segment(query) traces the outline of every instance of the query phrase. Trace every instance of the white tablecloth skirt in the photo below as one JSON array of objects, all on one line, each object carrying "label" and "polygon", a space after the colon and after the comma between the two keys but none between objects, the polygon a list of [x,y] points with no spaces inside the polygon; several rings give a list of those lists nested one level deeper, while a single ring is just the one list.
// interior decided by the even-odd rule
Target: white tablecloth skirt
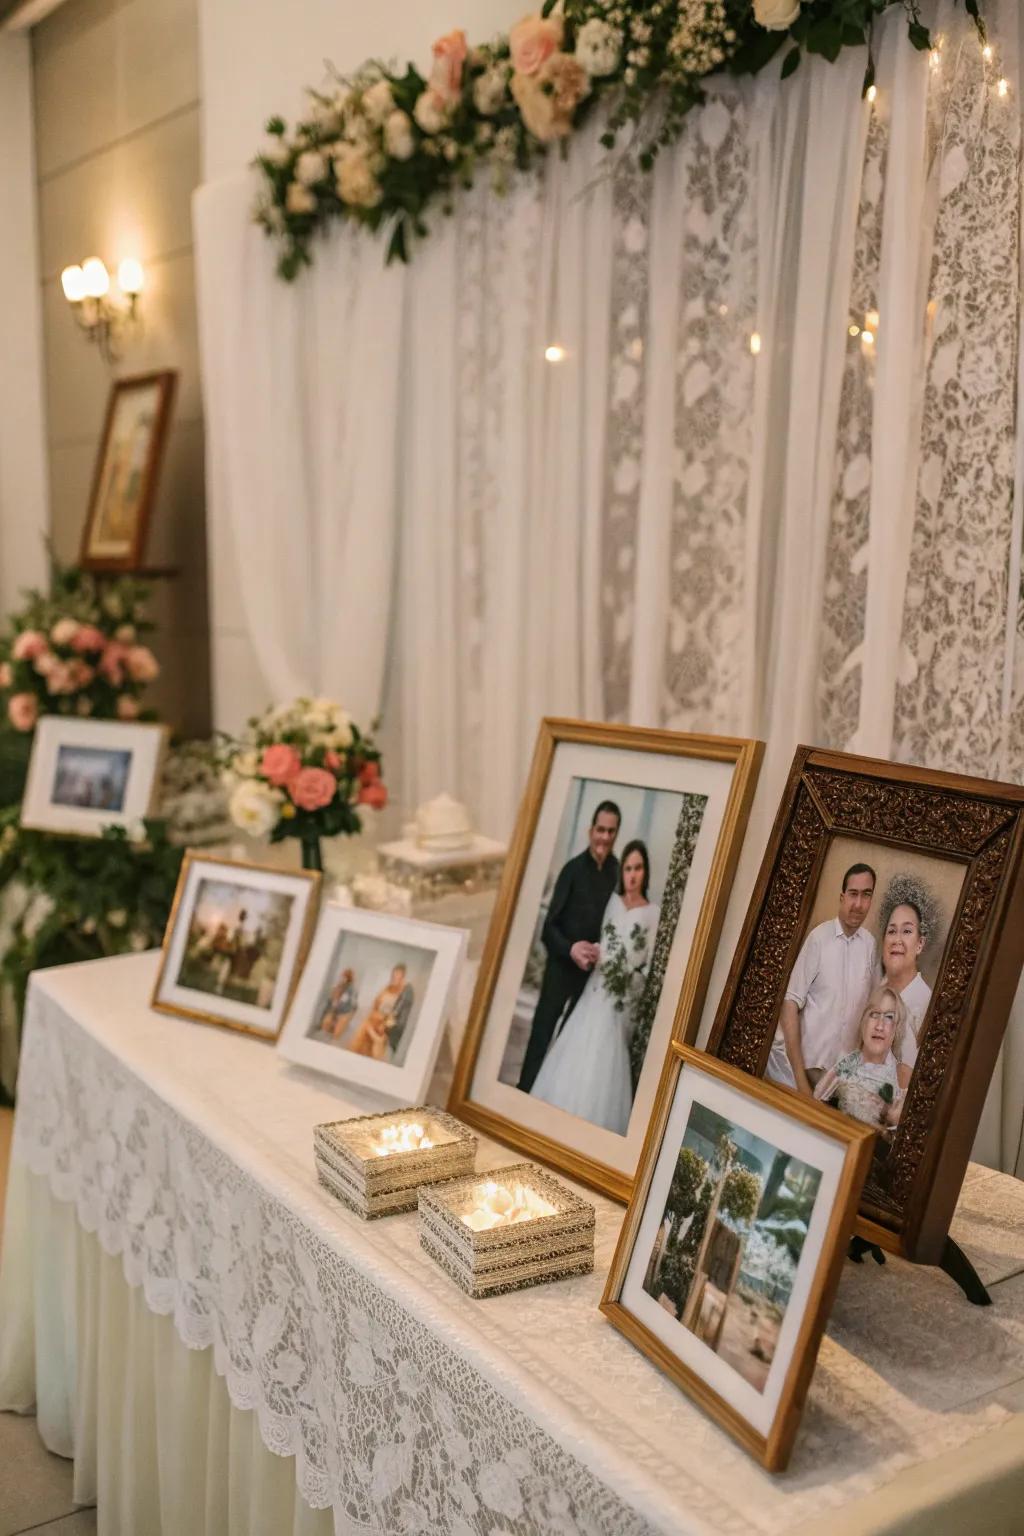
[{"label": "white tablecloth skirt", "polygon": [[297,1491],[293,1458],[276,1456],[263,1445],[255,1414],[235,1408],[214,1366],[212,1349],[191,1350],[180,1341],[172,1319],[149,1311],[143,1291],[126,1283],[121,1258],[105,1255],[97,1238],[80,1227],[73,1205],[54,1199],[45,1180],[15,1162],[10,1169],[3,1252],[18,1256],[17,1262],[0,1262],[0,1409],[38,1413],[38,1429],[49,1450],[74,1460],[73,1498],[82,1505],[98,1504],[98,1536],[331,1536],[334,1526],[331,1510],[310,1510]]}]

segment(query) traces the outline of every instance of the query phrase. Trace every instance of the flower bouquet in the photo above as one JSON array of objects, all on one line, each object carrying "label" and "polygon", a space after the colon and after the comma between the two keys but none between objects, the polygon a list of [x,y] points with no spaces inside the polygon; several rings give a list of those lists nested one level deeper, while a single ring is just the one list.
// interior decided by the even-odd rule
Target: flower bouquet
[{"label": "flower bouquet", "polygon": [[145,589],[129,578],[101,584],[76,568],[54,568],[50,595],[35,591],[27,594],[25,606],[9,619],[9,631],[0,641],[0,694],[6,719],[16,732],[31,733],[41,713],[131,721],[141,717],[141,694],[161,671],[154,655],[140,637],[152,627],[145,622]]},{"label": "flower bouquet", "polygon": [[361,731],[339,704],[328,698],[298,699],[287,706],[274,708],[251,720],[242,738],[225,742],[219,753],[232,822],[252,837],[266,836],[274,843],[292,836],[300,840],[304,868],[322,869],[320,838],[356,834],[361,830],[360,808],[383,809],[389,796],[381,778],[381,755],[370,733]]}]

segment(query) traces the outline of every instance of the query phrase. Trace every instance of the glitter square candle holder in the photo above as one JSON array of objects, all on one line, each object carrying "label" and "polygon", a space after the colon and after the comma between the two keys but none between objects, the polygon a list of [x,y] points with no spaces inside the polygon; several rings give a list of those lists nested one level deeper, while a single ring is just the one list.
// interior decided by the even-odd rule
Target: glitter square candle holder
[{"label": "glitter square candle holder", "polygon": [[476,1136],[457,1119],[431,1106],[421,1106],[323,1124],[314,1128],[314,1150],[319,1181],[365,1220],[416,1208],[418,1187],[435,1181],[453,1179],[473,1171],[477,1144]]},{"label": "glitter square candle holder", "polygon": [[420,1244],[467,1294],[479,1298],[570,1275],[589,1273],[594,1267],[595,1208],[534,1164],[522,1163],[424,1188],[419,1191]]}]

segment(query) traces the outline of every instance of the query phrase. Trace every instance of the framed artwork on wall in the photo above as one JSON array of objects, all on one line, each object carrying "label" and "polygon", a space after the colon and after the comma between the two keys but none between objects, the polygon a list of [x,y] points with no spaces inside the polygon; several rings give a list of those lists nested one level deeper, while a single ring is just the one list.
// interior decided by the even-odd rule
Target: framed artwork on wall
[{"label": "framed artwork on wall", "polygon": [[869,1127],[673,1042],[631,1201],[600,1308],[624,1334],[769,1470],[783,1470],[788,1460],[819,1347],[842,1268],[875,1135]]},{"label": "framed artwork on wall", "polygon": [[551,719],[541,724],[532,767],[491,924],[449,1102],[450,1111],[473,1125],[621,1199],[628,1198],[672,1030],[693,1039],[760,765],[761,743]]},{"label": "framed artwork on wall", "polygon": [[708,1045],[711,1054],[866,1123],[878,1133],[857,1227],[862,1238],[921,1262],[946,1264],[948,1230],[1024,959],[1024,890],[1020,879],[1024,839],[1024,788],[801,747],[796,755]]},{"label": "framed artwork on wall", "polygon": [[35,730],[21,813],[21,825],[49,832],[100,837],[105,827],[127,827],[155,812],[160,771],[169,735],[166,726],[133,722],[107,721],[53,715],[40,717]]},{"label": "framed artwork on wall", "polygon": [[318,872],[277,870],[211,857],[190,850],[184,858],[164,940],[162,961],[152,1000],[153,1009],[202,1022],[240,1030],[270,1040],[277,1038],[305,960],[314,923],[321,877]]},{"label": "framed artwork on wall", "polygon": [[94,572],[137,570],[143,563],[149,520],[155,496],[177,377],[173,370],[166,370],[117,380],[112,386],[81,544],[80,565]]},{"label": "framed artwork on wall", "polygon": [[408,1102],[418,1102],[428,1087],[454,994],[466,940],[465,931],[386,913],[328,903],[322,910],[309,955],[279,1043],[281,1053],[294,1062]]}]

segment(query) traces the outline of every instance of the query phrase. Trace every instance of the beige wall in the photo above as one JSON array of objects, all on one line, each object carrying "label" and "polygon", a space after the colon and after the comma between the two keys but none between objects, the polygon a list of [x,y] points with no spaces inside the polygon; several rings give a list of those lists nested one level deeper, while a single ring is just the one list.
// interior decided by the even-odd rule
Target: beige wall
[{"label": "beige wall", "polygon": [[[190,197],[199,180],[199,92],[197,0],[69,0],[32,33],[51,521],[56,554],[67,560],[77,554],[111,378],[172,366],[179,372],[177,398],[148,542],[147,563],[179,567],[177,580],[156,582],[151,613],[159,626],[154,642],[165,671],[151,697],[167,721],[187,734],[203,734],[209,727],[209,663],[202,427],[190,213]],[[98,254],[111,270],[129,253],[144,263],[143,332],[111,369],[78,331],[61,291],[60,272],[67,264]]]}]

